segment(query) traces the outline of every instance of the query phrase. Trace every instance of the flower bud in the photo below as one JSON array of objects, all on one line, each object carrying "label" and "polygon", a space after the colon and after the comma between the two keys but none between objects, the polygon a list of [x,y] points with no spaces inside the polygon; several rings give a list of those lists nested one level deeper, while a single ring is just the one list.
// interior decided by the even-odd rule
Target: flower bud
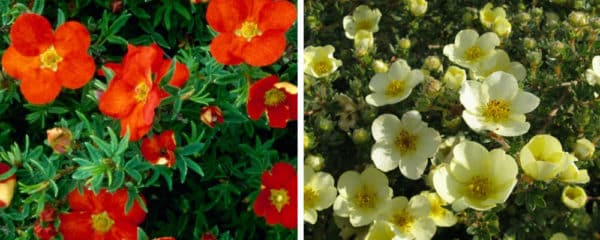
[{"label": "flower bud", "polygon": [[373,47],[374,43],[374,40],[373,33],[369,31],[365,30],[359,30],[354,37],[354,46],[355,50],[359,56],[363,56],[367,54]]},{"label": "flower bud", "polygon": [[428,2],[425,0],[410,0],[409,3],[410,12],[415,16],[420,16],[424,15],[426,11],[428,6]]},{"label": "flower bud", "polygon": [[531,66],[538,66],[540,65],[542,60],[542,56],[541,52],[535,51],[529,51],[526,55],[526,57],[529,62]]},{"label": "flower bud", "polygon": [[594,153],[595,149],[595,145],[592,142],[585,138],[581,138],[576,141],[576,144],[574,148],[573,153],[578,159],[583,160],[587,160],[591,158]]},{"label": "flower bud", "polygon": [[561,199],[564,204],[568,207],[572,209],[575,209],[580,208],[585,206],[587,199],[587,195],[584,189],[578,186],[566,186],[563,191],[562,194]]},{"label": "flower bud", "polygon": [[223,114],[221,110],[218,106],[206,106],[201,109],[201,111],[200,118],[203,123],[212,128],[214,128],[217,123],[221,125],[224,121]]},{"label": "flower bud", "polygon": [[376,73],[384,73],[388,71],[388,64],[383,61],[378,59],[379,60],[375,60],[372,65],[373,68]]},{"label": "flower bud", "polygon": [[426,82],[425,91],[425,93],[429,96],[437,96],[440,91],[441,87],[441,82],[438,80],[430,77],[426,77],[430,79]]},{"label": "flower bud", "polygon": [[[14,174],[12,175],[6,179],[2,180],[0,180],[0,208],[7,207],[9,206],[12,200],[14,193],[16,182],[16,177]],[[10,166],[4,163],[0,163],[0,175],[4,174],[10,170],[11,168]]]},{"label": "flower bud", "polygon": [[34,227],[34,235],[40,240],[50,240],[55,238],[57,234],[57,233],[54,227],[53,223],[36,221]]},{"label": "flower bud", "polygon": [[60,127],[57,127],[47,130],[47,139],[48,143],[51,147],[55,153],[62,154],[69,152],[71,148],[72,142],[72,134],[70,130],[66,128]]},{"label": "flower bud", "polygon": [[551,236],[549,240],[568,240],[568,238],[565,234],[561,232],[556,232],[558,233],[555,233]]},{"label": "flower bud", "polygon": [[535,48],[536,48],[537,44],[536,40],[532,38],[526,37],[528,38],[524,38],[523,43],[525,48],[531,50]]},{"label": "flower bud", "polygon": [[153,238],[153,240],[177,240],[173,237],[156,237],[158,238]]},{"label": "flower bud", "polygon": [[572,26],[581,27],[585,26],[589,23],[585,14],[581,12],[577,12],[573,11],[575,12],[571,12],[568,17],[569,22]]},{"label": "flower bud", "polygon": [[308,154],[305,158],[305,164],[311,168],[315,171],[319,171],[323,169],[324,167],[325,161],[321,154]]},{"label": "flower bud", "polygon": [[458,90],[466,79],[466,74],[465,70],[455,66],[450,66],[442,78],[443,83],[451,89],[454,90]]},{"label": "flower bud", "polygon": [[506,37],[510,34],[512,30],[512,26],[509,21],[505,18],[496,18],[493,25],[493,30],[498,36],[502,37]]},{"label": "flower bud", "polygon": [[424,69],[434,72],[442,71],[443,69],[443,67],[439,58],[440,57],[434,56],[428,56],[425,60],[423,66]]},{"label": "flower bud", "polygon": [[213,234],[210,232],[206,232],[208,233],[204,233],[201,238],[201,240],[217,240],[217,237]]},{"label": "flower bud", "polygon": [[516,19],[517,23],[523,24],[527,24],[531,19],[531,15],[529,13],[525,12],[519,12],[515,17],[515,21]]},{"label": "flower bud", "polygon": [[363,128],[357,128],[359,129],[355,129],[352,134],[352,139],[355,144],[361,144],[365,143],[370,140],[370,135],[369,131],[368,131]]},{"label": "flower bud", "polygon": [[409,49],[411,46],[411,41],[407,38],[402,38],[401,40],[400,38],[399,44],[400,48],[405,49]]},{"label": "flower bud", "polygon": [[321,118],[319,122],[319,129],[323,130],[325,132],[329,132],[329,131],[333,130],[334,125],[332,121],[326,118]]},{"label": "flower bud", "polygon": [[304,135],[304,139],[303,143],[304,147],[305,150],[309,150],[315,147],[316,146],[315,137],[313,133],[306,133],[305,131]]}]

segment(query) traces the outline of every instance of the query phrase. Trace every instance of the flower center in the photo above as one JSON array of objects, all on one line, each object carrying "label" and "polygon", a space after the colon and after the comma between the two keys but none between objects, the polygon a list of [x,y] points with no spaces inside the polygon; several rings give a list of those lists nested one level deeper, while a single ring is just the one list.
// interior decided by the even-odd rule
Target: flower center
[{"label": "flower center", "polygon": [[249,42],[256,36],[258,36],[262,35],[262,33],[259,28],[257,23],[256,23],[252,21],[244,21],[242,24],[241,28],[240,28],[235,31],[235,35],[240,36],[244,38]]},{"label": "flower center", "polygon": [[405,85],[403,81],[399,80],[392,80],[387,86],[385,90],[385,95],[392,97],[397,97],[401,95],[404,91],[405,89]]},{"label": "flower center", "polygon": [[355,204],[362,209],[373,208],[375,207],[375,203],[376,197],[375,193],[371,191],[365,187],[362,188],[362,189],[358,191],[355,195]]},{"label": "flower center", "polygon": [[487,103],[486,107],[483,110],[483,115],[486,120],[486,121],[493,122],[501,122],[505,120],[509,117],[511,111],[510,106],[508,102],[503,100],[491,100],[491,101]]},{"label": "flower center", "polygon": [[288,204],[290,199],[288,195],[287,190],[282,188],[283,189],[272,189],[270,190],[271,196],[270,194],[269,201],[270,199],[272,205],[276,208],[278,212],[281,212],[282,208],[287,204]]},{"label": "flower center", "polygon": [[327,61],[320,61],[314,65],[314,71],[319,75],[323,75],[330,72],[332,68],[333,67],[331,63]]},{"label": "flower center", "polygon": [[370,21],[364,20],[366,21],[360,21],[356,23],[356,31],[358,32],[360,30],[365,30],[370,31],[372,27],[372,25]]},{"label": "flower center", "polygon": [[309,186],[305,186],[304,189],[304,208],[307,209],[312,209],[316,206],[318,198],[318,196],[317,192],[314,188]]},{"label": "flower center", "polygon": [[410,213],[405,210],[401,212],[396,214],[394,214],[391,218],[391,222],[399,228],[400,228],[402,232],[408,232],[412,227],[413,222],[413,218]]},{"label": "flower center", "polygon": [[466,50],[465,55],[465,56],[468,61],[472,61],[477,59],[480,58],[482,54],[481,50],[482,49],[477,46],[473,46]]},{"label": "flower center", "polygon": [[411,152],[415,150],[416,150],[416,144],[417,138],[416,136],[411,134],[404,130],[400,130],[400,131],[396,138],[394,143],[400,152],[404,153]]},{"label": "flower center", "polygon": [[58,64],[63,60],[62,58],[57,52],[53,46],[51,46],[41,54],[40,55],[40,68],[45,69],[50,69],[55,72],[56,72],[58,68]]},{"label": "flower center", "polygon": [[489,182],[488,178],[483,177],[479,176],[474,176],[471,180],[470,184],[468,185],[468,189],[470,197],[478,199],[484,199],[487,195],[489,188]]},{"label": "flower center", "polygon": [[264,104],[267,106],[272,107],[276,106],[280,104],[285,100],[286,96],[284,92],[278,89],[274,88],[267,91],[264,96],[265,100],[264,99]]},{"label": "flower center", "polygon": [[149,87],[146,83],[142,82],[135,87],[135,95],[134,97],[137,102],[145,102],[149,93]]},{"label": "flower center", "polygon": [[97,232],[104,233],[108,232],[114,224],[114,222],[109,216],[105,210],[104,212],[97,214],[95,214],[91,216],[92,220],[92,225],[93,229]]}]

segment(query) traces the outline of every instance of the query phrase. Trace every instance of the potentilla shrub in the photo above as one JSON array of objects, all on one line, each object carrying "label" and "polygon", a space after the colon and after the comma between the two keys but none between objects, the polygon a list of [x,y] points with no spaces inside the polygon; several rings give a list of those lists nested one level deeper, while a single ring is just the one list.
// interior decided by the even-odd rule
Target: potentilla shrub
[{"label": "potentilla shrub", "polygon": [[600,78],[599,1],[376,1],[306,1],[304,69],[305,82],[304,191],[305,239],[596,239],[600,234],[600,210],[598,206],[600,191],[600,159],[595,151],[600,129],[599,83]]},{"label": "potentilla shrub", "polygon": [[296,3],[288,1],[228,0],[196,1],[36,1],[0,1],[0,53],[2,60],[0,78],[0,239],[295,239],[297,218],[296,129],[297,108]]}]

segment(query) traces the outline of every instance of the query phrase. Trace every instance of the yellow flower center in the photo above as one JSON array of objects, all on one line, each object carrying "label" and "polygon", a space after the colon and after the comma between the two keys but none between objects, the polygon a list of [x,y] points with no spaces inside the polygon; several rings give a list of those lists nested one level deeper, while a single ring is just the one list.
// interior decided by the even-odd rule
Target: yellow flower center
[{"label": "yellow flower center", "polygon": [[364,21],[362,21],[356,22],[356,31],[358,32],[360,30],[365,30],[370,31],[372,27],[372,25],[370,21],[366,20]]},{"label": "yellow flower center", "polygon": [[92,225],[93,229],[97,232],[104,233],[108,232],[114,224],[114,222],[109,216],[106,211],[101,213],[92,215],[91,217],[92,219]]},{"label": "yellow flower center", "polygon": [[473,46],[466,50],[465,55],[465,56],[468,61],[472,61],[477,59],[481,57],[482,55],[481,48],[480,48],[477,46]]},{"label": "yellow flower center", "polygon": [[404,81],[398,80],[392,80],[387,86],[385,90],[385,95],[392,97],[397,97],[401,95],[404,91],[405,89],[405,85]]},{"label": "yellow flower center", "polygon": [[245,38],[249,43],[254,37],[262,35],[262,33],[259,28],[257,23],[252,21],[244,21],[242,24],[241,28],[240,28],[235,31],[235,35]]},{"label": "yellow flower center", "polygon": [[489,190],[489,182],[488,178],[483,177],[479,176],[476,176],[471,179],[470,185],[469,183],[468,188],[468,195],[473,198],[479,199],[483,199],[486,198]]},{"label": "yellow flower center", "polygon": [[393,215],[392,216],[390,222],[391,222],[399,228],[403,232],[407,232],[412,228],[413,222],[413,218],[410,213],[405,210],[401,212]]},{"label": "yellow flower center", "polygon": [[50,69],[55,72],[57,71],[58,67],[58,65],[63,59],[57,52],[53,46],[51,46],[41,54],[40,55],[40,68],[45,69]]},{"label": "yellow flower center", "polygon": [[367,187],[364,187],[356,193],[354,201],[357,206],[363,209],[372,208],[376,207],[375,206],[376,194],[368,189]]},{"label": "yellow flower center", "polygon": [[316,190],[312,187],[308,186],[305,186],[304,189],[304,208],[307,209],[312,209],[316,206],[318,198],[318,194]]},{"label": "yellow flower center", "polygon": [[278,105],[282,103],[286,98],[286,97],[285,93],[281,90],[274,88],[269,90],[265,93],[264,98],[265,98],[264,103],[266,106],[273,107]]},{"label": "yellow flower center", "polygon": [[148,92],[150,92],[150,87],[144,82],[142,82],[135,86],[135,95],[134,97],[137,102],[145,102],[148,97]]},{"label": "yellow flower center", "polygon": [[404,130],[400,130],[400,131],[396,138],[394,143],[400,152],[404,153],[411,152],[416,150],[416,146],[417,138],[416,136]]},{"label": "yellow flower center", "polygon": [[501,122],[505,120],[509,117],[511,111],[510,106],[510,105],[507,101],[501,100],[491,100],[491,101],[487,103],[482,112],[482,114],[486,121],[493,122]]},{"label": "yellow flower center", "polygon": [[283,189],[272,189],[270,190],[270,194],[269,201],[270,199],[272,205],[276,208],[278,212],[281,212],[282,208],[289,203],[290,198],[289,198],[287,190],[282,188]]},{"label": "yellow flower center", "polygon": [[329,73],[333,67],[331,63],[327,61],[320,61],[315,64],[313,68],[316,74],[317,73],[319,75],[323,75]]}]

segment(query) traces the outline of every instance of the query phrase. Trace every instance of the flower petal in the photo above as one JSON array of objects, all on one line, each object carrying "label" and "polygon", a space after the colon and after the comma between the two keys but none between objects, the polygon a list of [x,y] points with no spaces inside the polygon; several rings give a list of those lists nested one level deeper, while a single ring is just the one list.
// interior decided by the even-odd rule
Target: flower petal
[{"label": "flower petal", "polygon": [[208,23],[215,31],[223,33],[228,32],[233,33],[236,29],[247,17],[249,13],[249,6],[246,5],[247,1],[231,0],[213,0],[209,2],[206,13],[206,19]]},{"label": "flower petal", "polygon": [[264,33],[260,36],[255,37],[247,44],[243,46],[242,51],[242,57],[247,64],[254,66],[264,66],[272,64],[278,60],[282,56],[286,46],[286,40],[284,32],[278,31],[269,31]]},{"label": "flower petal", "polygon": [[292,114],[287,106],[283,104],[278,105],[270,107],[267,107],[267,116],[269,124],[270,127],[275,128],[285,128],[287,124],[287,122],[291,117]]},{"label": "flower petal", "polygon": [[45,17],[35,14],[26,13],[19,16],[15,21],[10,30],[10,34],[11,46],[24,55],[29,56],[39,55],[52,45],[54,38],[53,30],[49,22]]},{"label": "flower petal", "polygon": [[119,119],[128,116],[132,112],[134,108],[137,103],[133,96],[134,92],[134,88],[133,88],[127,84],[125,79],[124,79],[119,76],[115,76],[108,86],[104,94],[100,97],[99,106],[100,111],[104,114],[111,117]]},{"label": "flower petal", "polygon": [[371,153],[371,157],[376,167],[382,171],[387,172],[397,168],[399,163],[400,158],[400,154],[396,151],[394,151],[393,146],[388,145],[386,142],[376,142],[372,147]]},{"label": "flower petal", "polygon": [[391,114],[382,114],[373,121],[371,129],[373,137],[377,142],[382,141],[394,141],[397,136],[401,122],[395,115]]},{"label": "flower petal", "polygon": [[519,90],[519,88],[515,77],[510,74],[503,72],[495,72],[488,76],[485,80],[482,85],[482,89],[489,94],[489,100],[500,100],[511,101],[515,97]]},{"label": "flower petal", "polygon": [[59,227],[59,232],[61,233],[64,240],[76,240],[81,239],[82,236],[91,237],[95,236],[91,221],[91,217],[90,213],[86,212],[73,212],[71,213],[61,214],[59,217],[61,223]]},{"label": "flower petal", "polygon": [[87,54],[88,49],[90,45],[91,40],[90,35],[88,31],[85,26],[78,22],[72,21],[68,21],[56,29],[54,46],[59,55],[66,56],[72,53]]},{"label": "flower petal", "polygon": [[53,71],[45,69],[37,69],[32,72],[24,74],[21,80],[20,90],[27,101],[33,104],[46,104],[52,102],[59,94],[61,90],[61,84],[56,80],[56,75]]},{"label": "flower petal", "polygon": [[29,74],[35,71],[40,68],[40,60],[39,56],[35,56],[31,57],[23,55],[17,51],[14,47],[11,46],[5,51],[2,57],[2,67],[5,72],[12,77],[20,80],[23,74]]},{"label": "flower petal", "polygon": [[291,2],[285,1],[270,1],[262,7],[260,12],[259,23],[259,28],[263,31],[273,30],[286,31],[290,28],[296,19],[297,12],[295,6]]},{"label": "flower petal", "polygon": [[511,104],[510,109],[511,107],[511,111],[517,114],[523,114],[528,113],[534,110],[539,105],[540,101],[538,97],[531,93],[522,91],[519,91]]},{"label": "flower petal", "polygon": [[239,50],[235,50],[240,48],[244,45],[243,39],[227,33],[228,34],[221,34],[213,39],[210,45],[210,50],[211,54],[215,59],[218,62],[225,65],[236,65],[242,63],[243,59],[239,55],[233,54]]},{"label": "flower petal", "polygon": [[91,56],[86,53],[72,52],[71,54],[67,55],[63,59],[63,61],[59,63],[58,68],[56,74],[58,79],[64,87],[71,89],[77,89],[82,87],[90,81],[93,77],[96,67],[94,60]]}]

